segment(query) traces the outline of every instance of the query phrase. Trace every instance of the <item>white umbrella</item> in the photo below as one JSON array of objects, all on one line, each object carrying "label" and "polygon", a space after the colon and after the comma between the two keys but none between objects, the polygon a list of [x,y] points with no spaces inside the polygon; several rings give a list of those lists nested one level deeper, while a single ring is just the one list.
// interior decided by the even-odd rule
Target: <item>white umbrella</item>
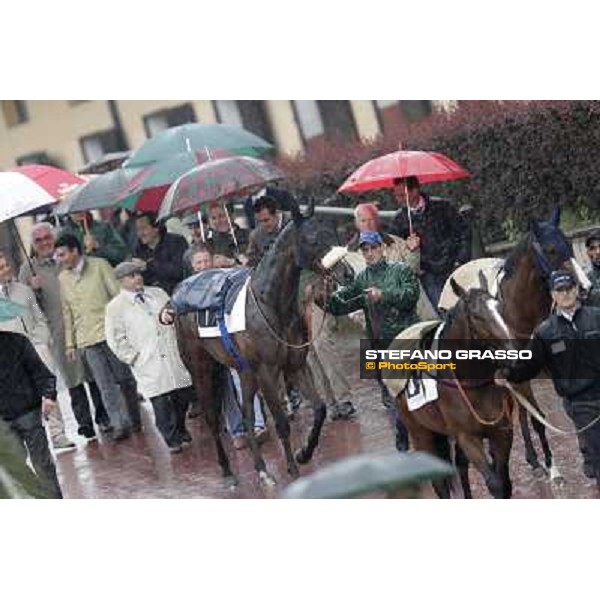
[{"label": "white umbrella", "polygon": [[58,200],[48,193],[44,188],[37,184],[29,178],[20,173],[14,172],[0,172],[0,222],[3,222],[46,205],[56,203]]}]

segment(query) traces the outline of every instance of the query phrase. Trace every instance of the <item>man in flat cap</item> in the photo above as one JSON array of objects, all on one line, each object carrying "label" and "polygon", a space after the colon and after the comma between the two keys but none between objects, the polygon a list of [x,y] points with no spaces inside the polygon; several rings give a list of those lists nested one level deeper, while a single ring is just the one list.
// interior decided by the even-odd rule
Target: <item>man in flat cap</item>
[{"label": "man in flat cap", "polygon": [[185,426],[185,421],[190,395],[191,378],[179,353],[174,325],[165,325],[159,322],[158,315],[170,298],[160,287],[144,286],[143,273],[145,266],[142,261],[135,260],[119,263],[114,272],[122,290],[106,306],[105,327],[108,345],[117,357],[131,368],[141,393],[152,402],[155,415],[155,423],[171,453],[180,453],[183,447],[191,442],[191,437]]},{"label": "man in flat cap", "polygon": [[584,458],[584,471],[588,477],[595,478],[600,488],[600,307],[583,306],[579,303],[577,282],[569,271],[557,271],[551,274],[550,286],[555,308],[552,314],[535,329],[528,347],[532,354],[532,358],[503,369],[497,375],[496,382],[502,386],[507,381],[518,383],[532,379],[545,367],[549,369],[556,392],[562,397],[565,411],[579,430],[593,424],[580,434],[580,444]]}]

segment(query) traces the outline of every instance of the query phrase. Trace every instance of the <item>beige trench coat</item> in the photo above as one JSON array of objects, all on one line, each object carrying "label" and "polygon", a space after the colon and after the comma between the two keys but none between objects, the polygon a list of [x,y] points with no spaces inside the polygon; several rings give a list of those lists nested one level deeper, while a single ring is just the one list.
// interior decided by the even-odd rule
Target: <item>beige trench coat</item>
[{"label": "beige trench coat", "polygon": [[137,382],[140,393],[148,399],[191,385],[191,377],[184,365],[179,353],[174,325],[166,326],[159,323],[158,314],[170,298],[161,288],[148,286],[144,288],[145,303],[138,300],[131,294],[123,290],[107,304],[105,322],[106,340],[110,348],[119,359],[130,366]]}]

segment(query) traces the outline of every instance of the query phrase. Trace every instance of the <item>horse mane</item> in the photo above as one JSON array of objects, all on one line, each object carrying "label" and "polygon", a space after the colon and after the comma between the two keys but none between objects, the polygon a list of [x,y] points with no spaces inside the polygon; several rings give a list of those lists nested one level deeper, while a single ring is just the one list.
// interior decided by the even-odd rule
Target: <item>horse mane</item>
[{"label": "horse mane", "polygon": [[277,278],[266,276],[275,266],[276,261],[282,250],[286,245],[293,229],[295,225],[293,220],[290,220],[280,232],[277,236],[273,244],[263,256],[259,262],[254,272],[258,283],[260,284],[259,291],[261,298],[275,294],[282,284]]},{"label": "horse mane", "polygon": [[503,267],[506,278],[512,277],[515,273],[518,265],[523,256],[528,252],[532,241],[532,235],[529,231],[518,243],[506,259]]}]

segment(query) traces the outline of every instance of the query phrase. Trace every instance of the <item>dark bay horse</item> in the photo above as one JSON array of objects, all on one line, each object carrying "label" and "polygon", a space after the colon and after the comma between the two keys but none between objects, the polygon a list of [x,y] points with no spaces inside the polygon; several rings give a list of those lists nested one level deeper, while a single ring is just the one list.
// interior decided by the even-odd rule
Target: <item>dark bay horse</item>
[{"label": "dark bay horse", "polygon": [[[309,203],[308,215],[303,216],[295,202],[290,206],[293,218],[288,224],[251,274],[246,301],[246,331],[231,334],[236,346],[249,368],[239,369],[234,358],[227,352],[220,338],[199,338],[193,315],[179,315],[178,332],[186,361],[195,380],[205,382],[200,400],[217,447],[218,459],[225,477],[232,478],[228,459],[220,438],[220,398],[208,391],[210,358],[228,367],[238,368],[243,396],[242,405],[244,422],[255,467],[261,481],[272,486],[275,482],[267,470],[254,434],[254,394],[260,390],[272,416],[285,453],[289,474],[298,475],[298,463],[303,464],[309,462],[318,443],[322,426],[326,417],[326,406],[316,391],[311,373],[306,364],[309,341],[305,321],[299,309],[298,297],[301,271],[308,268],[316,272],[323,271],[319,261],[337,242],[337,236],[331,228],[325,227],[313,216],[314,202]],[[293,456],[290,440],[290,428],[282,397],[283,378],[296,385],[304,397],[311,401],[314,411],[313,423],[305,445]]]},{"label": "dark bay horse", "polygon": [[[572,271],[584,289],[589,289],[590,282],[574,259],[572,246],[560,229],[560,211],[555,209],[549,221],[531,221],[528,232],[519,242],[504,262],[503,266],[495,270],[499,281],[497,296],[501,304],[501,314],[518,340],[528,340],[536,326],[547,317],[551,309],[551,299],[548,282],[552,270],[565,269]],[[544,473],[544,468],[540,464],[533,444],[526,410],[519,405],[518,410],[521,431],[523,436],[527,461],[535,473]],[[544,425],[532,417],[532,425],[539,437],[544,457],[545,470],[553,480],[561,479],[558,470],[553,464],[553,460]],[[453,275],[460,279],[465,287],[472,288],[478,285],[476,274],[482,261],[474,261],[459,268]],[[526,383],[517,386],[519,392],[525,396],[535,407],[539,407],[533,396],[530,384]]]},{"label": "dark bay horse", "polygon": [[[449,439],[455,440],[455,462],[458,469],[465,497],[471,497],[468,470],[470,462],[481,473],[491,494],[497,498],[511,498],[512,486],[509,474],[509,460],[513,437],[512,414],[513,401],[507,390],[494,384],[494,372],[498,368],[494,360],[480,361],[458,361],[454,377],[438,379],[438,399],[415,410],[409,410],[404,390],[397,398],[414,449],[426,451],[452,463]],[[496,348],[515,351],[514,337],[499,313],[499,302],[488,292],[486,280],[482,277],[481,289],[464,290],[452,279],[451,284],[459,300],[454,308],[445,317],[439,343],[439,350],[449,349]],[[433,484],[439,497],[450,498],[451,488],[448,481]],[[490,461],[483,444],[486,438],[489,442]]]},{"label": "dark bay horse", "polygon": [[[556,208],[549,221],[531,221],[528,233],[519,243],[506,259],[503,269],[503,275],[499,288],[499,297],[502,315],[517,339],[529,339],[534,329],[549,315],[551,308],[551,298],[549,290],[549,277],[553,270],[568,269],[574,274],[582,288],[589,289],[591,284],[581,268],[575,260],[572,246],[560,228],[560,210]],[[519,405],[518,414],[526,451],[526,460],[534,471],[542,471],[531,437],[526,410]],[[559,479],[560,475],[553,463],[553,458],[547,439],[545,426],[536,419],[531,418],[531,423],[539,438],[544,456],[544,464],[552,479]],[[526,383],[516,387],[539,411],[539,407],[533,396],[530,384]]]}]

